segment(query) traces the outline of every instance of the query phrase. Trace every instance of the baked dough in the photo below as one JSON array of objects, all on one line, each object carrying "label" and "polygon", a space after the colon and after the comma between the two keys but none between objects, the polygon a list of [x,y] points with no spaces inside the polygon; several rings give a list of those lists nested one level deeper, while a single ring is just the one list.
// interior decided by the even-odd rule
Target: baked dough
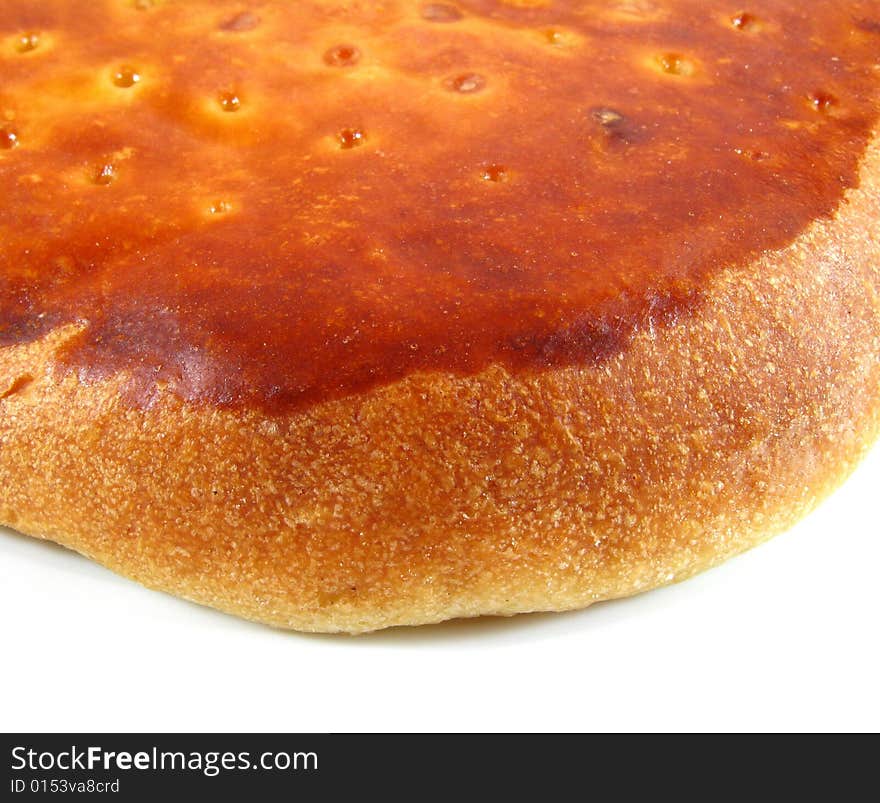
[{"label": "baked dough", "polygon": [[66,545],[143,584],[261,622],[298,630],[355,632],[469,616],[576,608],[687,578],[787,528],[849,474],[880,429],[880,61],[880,2],[755,0],[752,8],[706,0],[394,2],[194,2],[110,0],[84,4],[4,1],[0,17],[0,523]]}]

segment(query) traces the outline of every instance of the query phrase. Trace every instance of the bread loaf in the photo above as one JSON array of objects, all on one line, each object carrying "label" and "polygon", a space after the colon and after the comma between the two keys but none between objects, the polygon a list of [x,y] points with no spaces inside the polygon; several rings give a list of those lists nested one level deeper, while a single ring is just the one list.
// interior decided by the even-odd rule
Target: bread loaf
[{"label": "bread loaf", "polygon": [[356,632],[460,617],[576,608],[687,578],[787,528],[848,475],[880,428],[880,1],[757,0],[746,10],[721,0],[387,2],[102,0],[86,4],[5,0],[0,10],[0,523],[65,545],[141,583],[263,623],[300,630]]}]

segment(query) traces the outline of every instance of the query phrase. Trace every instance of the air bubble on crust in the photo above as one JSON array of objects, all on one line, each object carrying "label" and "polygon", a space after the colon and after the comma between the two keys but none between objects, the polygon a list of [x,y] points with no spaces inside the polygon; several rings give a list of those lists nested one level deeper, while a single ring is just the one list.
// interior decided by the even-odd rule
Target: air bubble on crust
[{"label": "air bubble on crust", "polygon": [[454,92],[462,94],[472,94],[481,91],[486,85],[486,80],[482,75],[475,73],[464,73],[448,79],[445,84],[447,88]]},{"label": "air bubble on crust", "polygon": [[430,22],[445,23],[449,23],[458,21],[462,19],[463,15],[459,9],[452,5],[444,3],[424,3],[421,8],[421,14],[422,18]]},{"label": "air bubble on crust", "polygon": [[111,163],[105,163],[96,167],[92,174],[92,182],[97,185],[102,186],[110,185],[116,179],[117,175],[115,166]]},{"label": "air bubble on crust", "polygon": [[340,131],[337,137],[340,149],[347,150],[361,146],[365,140],[365,135],[361,128],[347,128]]},{"label": "air bubble on crust", "polygon": [[749,161],[756,162],[763,162],[770,159],[770,154],[764,151],[753,149],[735,148],[734,151],[737,155]]},{"label": "air bubble on crust", "polygon": [[577,37],[569,31],[555,27],[541,30],[540,34],[546,43],[554,47],[563,48],[569,47],[577,41]]},{"label": "air bubble on crust", "polygon": [[229,213],[232,209],[232,205],[226,200],[219,199],[212,202],[209,207],[208,210],[211,215],[221,216]]},{"label": "air bubble on crust", "polygon": [[481,177],[483,181],[494,183],[499,183],[507,181],[509,178],[509,171],[506,166],[499,164],[489,164],[481,171]]},{"label": "air bubble on crust", "polygon": [[241,99],[237,93],[230,90],[219,92],[217,99],[219,105],[223,112],[231,113],[239,111],[242,104]]},{"label": "air bubble on crust", "polygon": [[817,91],[812,93],[808,98],[810,104],[814,110],[821,113],[825,113],[830,111],[839,104],[838,100],[833,94],[823,91]]},{"label": "air bubble on crust", "polygon": [[6,127],[2,127],[0,130],[0,149],[5,150],[11,150],[19,145],[19,141],[17,133],[12,128]]},{"label": "air bubble on crust", "polygon": [[19,35],[16,40],[15,46],[18,53],[23,54],[31,52],[37,49],[40,45],[40,35],[35,32],[26,32]]},{"label": "air bubble on crust", "polygon": [[680,53],[672,52],[668,52],[657,56],[656,62],[661,72],[668,75],[678,77],[691,77],[696,71],[696,66],[693,61]]},{"label": "air bubble on crust", "polygon": [[141,78],[139,71],[132,67],[127,65],[123,65],[116,70],[113,76],[113,81],[114,85],[120,88],[130,88],[140,82]]},{"label": "air bubble on crust", "polygon": [[757,32],[761,27],[761,23],[757,15],[743,11],[736,14],[731,18],[730,23],[736,30],[747,32]]},{"label": "air bubble on crust", "polygon": [[622,124],[625,118],[620,112],[608,107],[597,107],[591,110],[591,116],[595,121],[604,127],[611,127]]},{"label": "air bubble on crust", "polygon": [[347,44],[343,44],[330,48],[324,55],[324,62],[331,66],[342,67],[352,66],[360,60],[361,56],[360,50],[355,46]]},{"label": "air bubble on crust", "polygon": [[624,114],[613,108],[605,106],[590,108],[590,117],[593,122],[598,125],[609,143],[628,145],[639,138],[638,129],[632,126]]}]

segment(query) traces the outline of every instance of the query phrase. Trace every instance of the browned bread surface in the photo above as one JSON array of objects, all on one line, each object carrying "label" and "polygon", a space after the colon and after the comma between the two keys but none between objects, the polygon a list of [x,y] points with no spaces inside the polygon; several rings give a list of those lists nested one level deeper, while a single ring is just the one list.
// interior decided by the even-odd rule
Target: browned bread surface
[{"label": "browned bread surface", "polygon": [[0,522],[58,541],[148,585],[260,621],[306,630],[351,631],[483,614],[571,608],[673,582],[720,561],[787,527],[847,474],[877,433],[880,390],[878,63],[880,2],[765,2],[751,11],[706,2],[237,3],[107,2],[73,13],[64,2],[3,3],[0,176],[7,199],[0,211]]}]

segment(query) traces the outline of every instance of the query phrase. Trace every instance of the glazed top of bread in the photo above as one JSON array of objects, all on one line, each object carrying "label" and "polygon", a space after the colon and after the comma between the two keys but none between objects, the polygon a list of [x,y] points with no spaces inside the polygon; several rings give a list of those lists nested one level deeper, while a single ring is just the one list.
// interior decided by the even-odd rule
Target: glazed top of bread
[{"label": "glazed top of bread", "polygon": [[61,325],[80,324],[58,361],[86,378],[127,371],[131,403],[148,405],[161,385],[193,402],[287,411],[427,370],[473,372],[499,361],[514,370],[601,360],[623,347],[634,328],[666,323],[698,300],[708,276],[791,242],[816,218],[831,215],[858,178],[859,164],[877,120],[880,91],[880,1],[800,0],[726,0],[515,0],[298,2],[99,0],[92,2],[0,0],[0,346],[32,340]]}]

